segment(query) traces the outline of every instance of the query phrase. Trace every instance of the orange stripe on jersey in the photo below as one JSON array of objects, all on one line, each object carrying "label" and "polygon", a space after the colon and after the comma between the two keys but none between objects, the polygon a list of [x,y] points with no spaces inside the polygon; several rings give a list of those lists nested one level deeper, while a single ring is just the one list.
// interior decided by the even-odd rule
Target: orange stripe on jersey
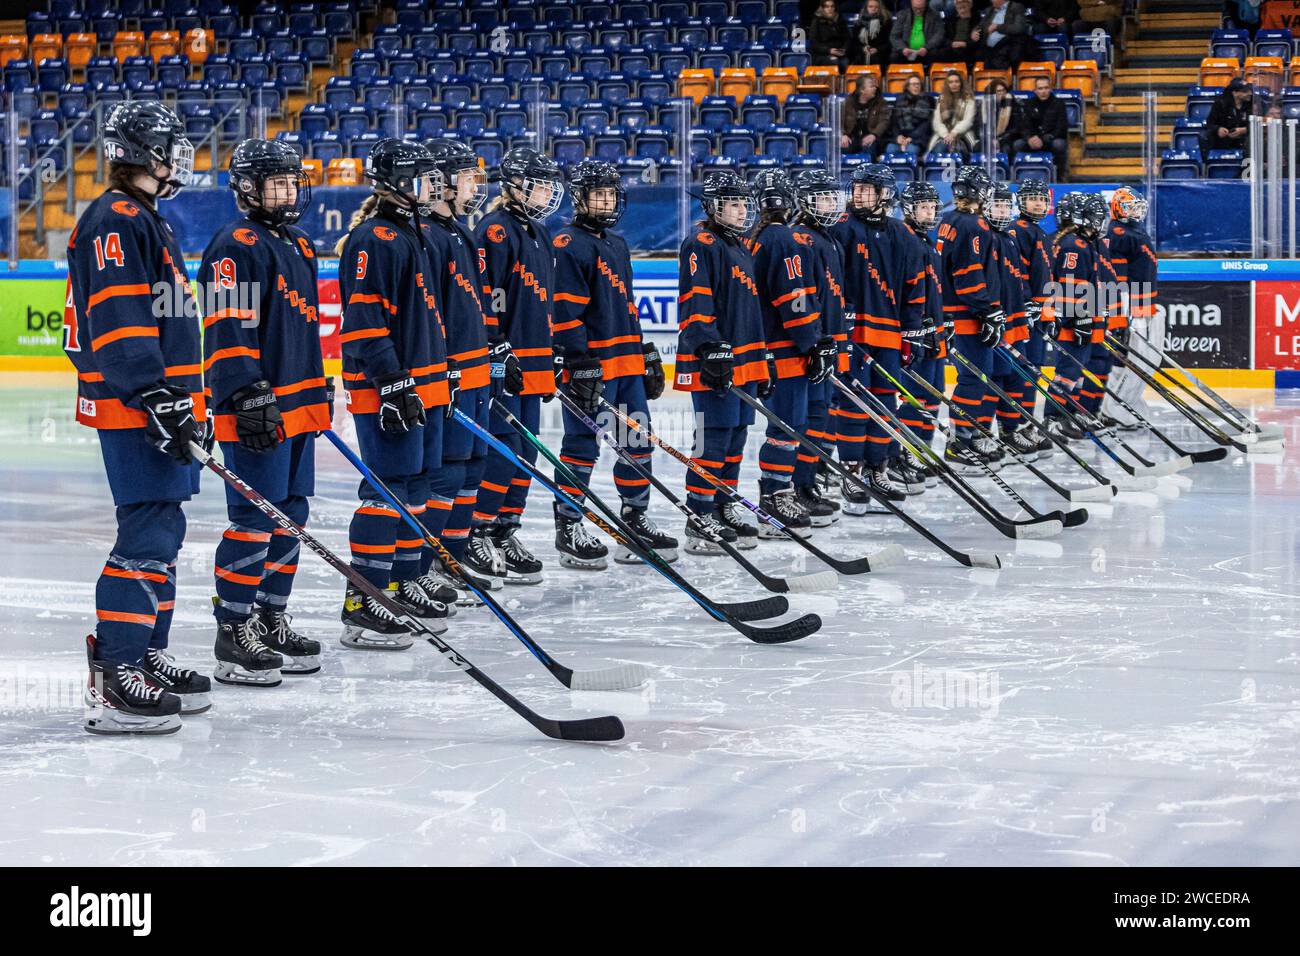
[{"label": "orange stripe on jersey", "polygon": [[386,310],[395,316],[399,312],[396,306],[380,294],[371,294],[353,293],[350,297],[347,304],[349,306],[355,304],[379,304]]},{"label": "orange stripe on jersey", "polygon": [[122,284],[105,287],[89,297],[87,304],[87,313],[98,304],[112,298],[126,296],[149,295],[153,292],[151,286],[145,283],[138,284]]},{"label": "orange stripe on jersey", "polygon": [[151,337],[156,338],[160,335],[158,328],[153,326],[125,326],[105,333],[92,340],[92,350],[97,351],[112,342],[127,338],[140,337]]},{"label": "orange stripe on jersey", "polygon": [[346,343],[367,338],[387,336],[389,333],[387,328],[370,328],[366,329],[361,329],[346,333],[340,336],[340,343]]},{"label": "orange stripe on jersey", "polygon": [[712,288],[706,287],[695,286],[679,296],[679,304],[684,302],[695,295],[704,295],[713,296]]},{"label": "orange stripe on jersey", "polygon": [[213,352],[207,359],[204,364],[205,371],[210,369],[217,362],[228,358],[241,357],[248,357],[260,361],[260,350],[246,347],[231,347]]},{"label": "orange stripe on jersey", "polygon": [[225,318],[252,319],[256,318],[256,314],[255,310],[245,309],[230,308],[217,311],[209,315],[204,318],[203,326],[205,329]]},{"label": "orange stripe on jersey", "polygon": [[569,302],[580,305],[589,305],[592,299],[588,296],[582,296],[569,293],[562,292],[554,294],[554,302]]}]

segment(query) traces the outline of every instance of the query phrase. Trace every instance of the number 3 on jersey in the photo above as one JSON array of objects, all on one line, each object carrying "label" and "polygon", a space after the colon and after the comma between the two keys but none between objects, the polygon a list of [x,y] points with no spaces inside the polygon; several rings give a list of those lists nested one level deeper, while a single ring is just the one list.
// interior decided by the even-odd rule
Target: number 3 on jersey
[{"label": "number 3 on jersey", "polygon": [[93,243],[97,262],[97,268],[102,271],[105,267],[107,261],[112,261],[115,266],[122,267],[124,263],[124,256],[119,233],[112,232],[103,237],[96,236]]}]

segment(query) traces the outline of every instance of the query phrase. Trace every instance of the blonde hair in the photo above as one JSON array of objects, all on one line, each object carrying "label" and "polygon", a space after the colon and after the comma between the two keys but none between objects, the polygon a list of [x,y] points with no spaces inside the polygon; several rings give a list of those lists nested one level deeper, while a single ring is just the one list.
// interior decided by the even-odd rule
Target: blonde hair
[{"label": "blonde hair", "polygon": [[[348,232],[355,230],[364,222],[375,215],[381,196],[379,192],[375,192],[365,199],[361,205],[354,213],[349,224]],[[335,255],[341,255],[348,236],[344,235],[335,245]]]}]

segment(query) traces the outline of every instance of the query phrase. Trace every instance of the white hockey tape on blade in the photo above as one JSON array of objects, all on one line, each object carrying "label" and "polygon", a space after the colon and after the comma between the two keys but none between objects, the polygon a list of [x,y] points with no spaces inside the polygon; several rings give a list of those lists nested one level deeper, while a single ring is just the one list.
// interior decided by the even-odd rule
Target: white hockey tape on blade
[{"label": "white hockey tape on blade", "polygon": [[1015,526],[1016,537],[1026,539],[1040,539],[1054,537],[1062,531],[1063,527],[1060,521],[1056,519],[1033,524]]},{"label": "white hockey tape on blade", "polygon": [[1081,502],[1110,502],[1119,491],[1114,485],[1099,485],[1091,488],[1075,489],[1069,490],[1069,500]]},{"label": "white hockey tape on blade", "polygon": [[602,691],[625,690],[640,687],[651,675],[651,670],[643,664],[623,664],[607,668],[583,671],[574,671],[570,687],[574,691]]},{"label": "white hockey tape on blade", "polygon": [[1149,467],[1139,469],[1138,477],[1150,477],[1159,478],[1177,473],[1191,466],[1192,462],[1189,456],[1180,456],[1179,458],[1158,462]]},{"label": "white hockey tape on blade", "polygon": [[999,556],[992,552],[973,551],[968,553],[972,568],[1000,569],[1002,565]]},{"label": "white hockey tape on blade", "polygon": [[838,575],[832,570],[828,570],[786,578],[786,587],[790,593],[803,593],[830,590],[838,584]]},{"label": "white hockey tape on blade", "polygon": [[1256,456],[1280,454],[1284,451],[1284,444],[1279,441],[1262,441],[1252,445],[1246,449],[1247,456]]},{"label": "white hockey tape on blade", "polygon": [[897,543],[890,543],[876,552],[868,556],[869,562],[873,570],[903,563],[906,559],[906,553],[903,547]]}]

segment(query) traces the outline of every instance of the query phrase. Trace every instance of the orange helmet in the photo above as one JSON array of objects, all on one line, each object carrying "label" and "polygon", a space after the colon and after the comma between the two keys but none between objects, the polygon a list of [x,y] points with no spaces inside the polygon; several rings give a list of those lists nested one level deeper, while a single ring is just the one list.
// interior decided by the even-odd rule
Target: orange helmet
[{"label": "orange helmet", "polygon": [[1110,199],[1109,210],[1111,218],[1116,221],[1141,223],[1146,217],[1148,208],[1148,202],[1129,187],[1121,187],[1115,191]]}]

